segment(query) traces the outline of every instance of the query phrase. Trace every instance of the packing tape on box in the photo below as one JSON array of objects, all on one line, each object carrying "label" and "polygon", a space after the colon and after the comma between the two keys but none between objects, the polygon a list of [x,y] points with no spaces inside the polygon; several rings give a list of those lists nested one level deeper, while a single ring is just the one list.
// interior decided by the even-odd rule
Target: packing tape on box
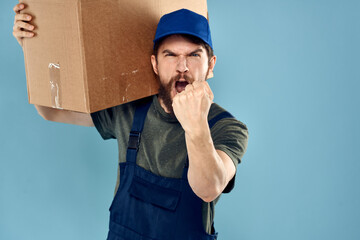
[{"label": "packing tape on box", "polygon": [[51,98],[51,103],[53,108],[62,109],[61,104],[62,106],[61,97],[61,90],[60,85],[61,87],[60,74],[60,64],[58,63],[49,63],[48,67],[49,69],[50,84]]}]

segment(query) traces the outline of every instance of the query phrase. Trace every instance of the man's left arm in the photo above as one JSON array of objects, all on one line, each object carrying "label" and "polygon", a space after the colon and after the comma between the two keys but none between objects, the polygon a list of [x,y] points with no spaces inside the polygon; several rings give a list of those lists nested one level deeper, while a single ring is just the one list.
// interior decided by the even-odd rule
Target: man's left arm
[{"label": "man's left arm", "polygon": [[209,139],[205,134],[201,137],[191,137],[186,134],[186,141],[189,159],[189,166],[188,177],[189,183],[195,194],[206,202],[210,202],[217,198],[223,191],[231,179],[234,177],[236,169],[234,164],[230,157],[223,151],[215,149],[210,136]]},{"label": "man's left arm", "polygon": [[210,107],[213,99],[213,95],[207,82],[203,81],[187,85],[186,89],[174,97],[173,104],[174,113],[185,131],[185,137],[189,160],[188,180],[191,187],[196,195],[206,202],[211,202],[219,196],[225,188],[230,180],[234,177],[236,169],[234,163],[226,153],[220,150],[216,150],[213,143],[207,119]]}]

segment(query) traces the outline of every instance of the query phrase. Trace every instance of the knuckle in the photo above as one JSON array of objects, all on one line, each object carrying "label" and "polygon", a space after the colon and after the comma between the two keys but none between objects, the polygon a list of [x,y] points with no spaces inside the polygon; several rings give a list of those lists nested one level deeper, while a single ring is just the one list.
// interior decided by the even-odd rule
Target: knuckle
[{"label": "knuckle", "polygon": [[15,25],[16,28],[18,29],[22,28],[22,22],[21,21],[17,21]]},{"label": "knuckle", "polygon": [[196,90],[195,95],[200,97],[204,95],[204,91],[201,90],[201,89],[197,89],[199,90]]},{"label": "knuckle", "polygon": [[25,21],[27,17],[26,14],[19,14],[18,17],[19,20]]},{"label": "knuckle", "polygon": [[25,22],[19,21],[19,26],[22,28],[26,28],[27,24]]},{"label": "knuckle", "polygon": [[19,21],[26,21],[27,19],[27,15],[25,14],[21,14],[19,13],[15,15],[15,19]]},{"label": "knuckle", "polygon": [[15,38],[20,39],[21,37],[21,36],[18,32],[14,32],[13,34]]}]

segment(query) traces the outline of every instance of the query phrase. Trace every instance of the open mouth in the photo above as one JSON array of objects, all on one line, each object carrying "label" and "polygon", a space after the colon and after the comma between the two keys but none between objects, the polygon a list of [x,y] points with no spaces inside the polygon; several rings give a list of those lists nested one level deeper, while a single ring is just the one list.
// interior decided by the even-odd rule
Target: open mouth
[{"label": "open mouth", "polygon": [[180,81],[176,81],[175,84],[175,88],[177,92],[178,93],[179,93],[185,90],[185,88],[189,83],[186,81],[178,80]]}]

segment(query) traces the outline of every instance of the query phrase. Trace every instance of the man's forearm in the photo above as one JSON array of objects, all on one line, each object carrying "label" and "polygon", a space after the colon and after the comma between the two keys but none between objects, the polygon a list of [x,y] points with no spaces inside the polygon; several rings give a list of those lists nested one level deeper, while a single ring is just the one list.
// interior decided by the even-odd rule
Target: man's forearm
[{"label": "man's forearm", "polygon": [[195,133],[185,133],[186,144],[189,158],[189,166],[188,177],[189,183],[195,194],[205,201],[210,202],[220,195],[223,190],[226,186],[228,182],[233,176],[228,176],[228,174],[235,174],[228,172],[223,160],[218,153],[214,146],[208,126],[206,125],[202,130]]},{"label": "man's forearm", "polygon": [[35,106],[35,107],[40,115],[46,120],[65,123],[79,125],[91,127],[94,126],[90,114],[77,112],[58,109],[47,107],[36,105]]}]

